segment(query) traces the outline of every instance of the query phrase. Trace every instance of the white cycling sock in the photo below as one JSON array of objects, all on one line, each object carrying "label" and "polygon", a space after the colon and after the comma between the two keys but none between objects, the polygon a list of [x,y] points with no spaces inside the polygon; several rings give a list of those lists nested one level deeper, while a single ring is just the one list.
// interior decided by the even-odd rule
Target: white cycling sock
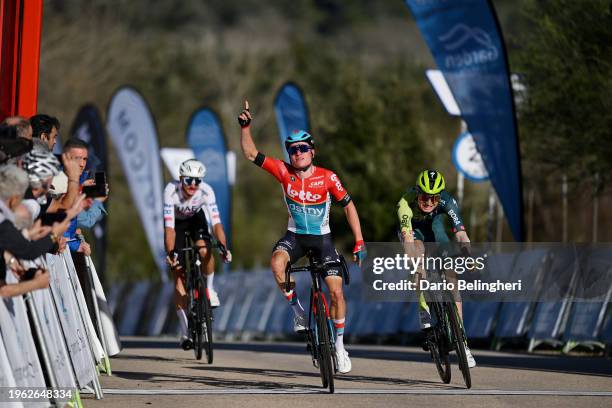
[{"label": "white cycling sock", "polygon": [[333,320],[335,329],[336,329],[336,336],[335,347],[337,351],[345,350],[344,349],[344,345],[343,340],[345,324],[345,318],[341,318],[343,319],[335,319]]},{"label": "white cycling sock", "polygon": [[214,272],[206,276],[207,282],[207,288],[214,291],[213,281],[214,279]]},{"label": "white cycling sock", "polygon": [[186,315],[184,310],[182,309],[178,309],[176,310],[180,325],[181,335],[181,336],[188,337],[188,324]]}]

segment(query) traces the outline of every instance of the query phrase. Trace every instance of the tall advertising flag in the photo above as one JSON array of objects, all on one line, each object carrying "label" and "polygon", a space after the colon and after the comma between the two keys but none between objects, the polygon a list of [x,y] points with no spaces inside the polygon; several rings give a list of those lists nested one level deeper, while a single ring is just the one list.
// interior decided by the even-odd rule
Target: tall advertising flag
[{"label": "tall advertising flag", "polygon": [[135,203],[137,208],[154,258],[159,270],[163,283],[168,280],[164,259],[165,255],[163,237],[164,232],[163,227],[162,175],[156,127],[149,109],[143,97],[134,89],[130,87],[122,87],[116,91],[110,102],[107,115],[107,129],[120,160]]},{"label": "tall advertising flag", "polygon": [[[88,156],[87,169],[92,177],[97,172],[104,172],[108,174],[107,160],[107,149],[105,135],[105,129],[97,108],[91,104],[85,104],[79,111],[73,123],[70,134],[88,144]],[[95,241],[94,246],[100,276],[104,277],[106,265],[106,232],[107,222],[105,216],[99,223],[94,226],[93,233]]]},{"label": "tall advertising flag", "polygon": [[489,0],[406,0],[420,30],[448,84],[480,152],[492,183],[502,204],[515,240],[520,241],[524,235],[523,209],[520,161],[515,110],[504,43],[492,5]]},{"label": "tall advertising flag", "polygon": [[228,177],[226,140],[219,120],[216,114],[210,108],[200,108],[193,113],[189,122],[186,136],[188,144],[194,153],[195,158],[203,163],[207,169],[204,181],[210,185],[214,191],[218,207],[221,214],[221,221],[227,236],[227,244],[231,248],[232,237],[231,218],[231,192]]},{"label": "tall advertising flag", "polygon": [[280,134],[280,139],[282,150],[285,155],[285,159],[288,163],[289,158],[283,143],[289,135],[295,130],[304,130],[310,132],[310,128],[306,103],[301,89],[295,84],[291,82],[286,82],[278,92],[275,99],[275,110],[277,122]]}]

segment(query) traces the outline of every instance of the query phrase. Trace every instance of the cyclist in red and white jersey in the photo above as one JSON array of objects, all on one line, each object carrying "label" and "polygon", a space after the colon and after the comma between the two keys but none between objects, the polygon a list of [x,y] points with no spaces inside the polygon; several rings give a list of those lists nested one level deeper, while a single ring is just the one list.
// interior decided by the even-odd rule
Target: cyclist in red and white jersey
[{"label": "cyclist in red and white jersey", "polygon": [[[214,276],[214,260],[211,250],[211,238],[208,226],[209,222],[212,226],[213,232],[219,243],[226,247],[226,239],[220,215],[217,206],[214,192],[210,185],[202,181],[207,170],[202,163],[193,158],[182,163],[179,170],[180,180],[168,183],[164,191],[164,241],[167,254],[166,261],[174,272],[175,286],[175,304],[181,328],[181,347],[186,350],[192,347],[188,334],[187,317],[185,313],[187,297],[185,288],[184,263],[185,259],[184,254],[181,250],[185,245],[185,232],[189,231],[195,245],[200,247],[199,252],[202,260],[201,271],[206,277],[211,306],[217,308],[220,304],[218,295],[214,288],[213,282]],[[224,262],[231,262],[231,253],[228,248]]]},{"label": "cyclist in red and white jersey", "polygon": [[[304,310],[294,290],[286,292],[284,285],[286,267],[304,256],[308,251],[312,251],[316,259],[324,264],[339,261],[339,256],[333,245],[329,224],[329,215],[332,199],[342,205],[356,242],[353,252],[354,256],[360,262],[365,258],[366,252],[357,211],[355,206],[336,174],[329,170],[312,165],[315,154],[313,138],[306,131],[296,131],[287,138],[285,145],[290,157],[290,164],[266,155],[258,151],[252,139],[250,125],[252,117],[246,100],[245,107],[238,119],[241,126],[241,146],[245,157],[272,175],[281,183],[289,215],[289,222],[286,233],[274,246],[271,261],[271,268],[280,289],[289,302],[294,312],[294,330],[297,332],[306,330],[307,323]],[[336,354],[339,373],[348,373],[351,369],[351,363],[343,342],[346,308],[342,285],[342,271],[336,267],[328,267],[323,277],[331,298],[331,313],[336,331]]]}]

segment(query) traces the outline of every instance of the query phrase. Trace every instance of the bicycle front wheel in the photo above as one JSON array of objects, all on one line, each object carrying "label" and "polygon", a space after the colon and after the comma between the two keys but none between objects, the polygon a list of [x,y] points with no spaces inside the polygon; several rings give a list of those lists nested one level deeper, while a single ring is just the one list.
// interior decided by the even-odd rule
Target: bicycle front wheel
[{"label": "bicycle front wheel", "polygon": [[205,296],[202,287],[201,279],[198,279],[196,286],[192,291],[193,291],[192,295],[194,300],[194,304],[195,312],[194,310],[195,321],[193,333],[194,353],[197,360],[201,360],[202,356],[202,349],[204,338],[203,328],[204,322],[204,302]]},{"label": "bicycle front wheel", "polygon": [[207,288],[204,288],[203,295],[202,295],[204,311],[203,315],[204,317],[203,324],[204,322],[203,333],[203,347],[206,353],[207,359],[208,364],[212,364],[213,360],[213,340],[212,327],[213,315]]},{"label": "bicycle front wheel", "polygon": [[467,357],[465,349],[466,339],[460,320],[455,303],[451,302],[446,302],[446,308],[449,319],[449,324],[451,329],[453,341],[457,355],[459,367],[464,379],[467,389],[471,388],[471,377],[467,360]]},{"label": "bicycle front wheel", "polygon": [[440,303],[434,302],[429,305],[436,323],[432,330],[427,334],[428,338],[426,340],[428,343],[431,356],[436,366],[439,375],[442,381],[447,384],[450,383],[451,377],[451,373],[448,349],[448,343],[446,339],[446,333],[448,332],[447,323]]},{"label": "bicycle front wheel", "polygon": [[334,375],[332,359],[331,332],[330,334],[328,322],[327,312],[323,298],[324,294],[320,291],[317,295],[316,308],[316,319],[319,354],[319,363],[323,387],[325,388],[329,387],[329,392],[334,393]]}]

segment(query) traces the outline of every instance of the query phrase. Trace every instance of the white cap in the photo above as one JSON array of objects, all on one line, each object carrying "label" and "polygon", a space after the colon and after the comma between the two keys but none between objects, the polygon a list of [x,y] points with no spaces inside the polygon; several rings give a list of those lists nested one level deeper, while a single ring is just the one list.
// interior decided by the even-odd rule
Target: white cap
[{"label": "white cap", "polygon": [[55,196],[59,196],[67,192],[68,184],[68,178],[66,174],[62,170],[59,174],[53,177],[50,188],[48,192]]},{"label": "white cap", "polygon": [[22,200],[21,204],[29,211],[31,218],[29,224],[30,225],[38,218],[41,208],[37,201],[34,199],[24,199],[26,200]]}]

